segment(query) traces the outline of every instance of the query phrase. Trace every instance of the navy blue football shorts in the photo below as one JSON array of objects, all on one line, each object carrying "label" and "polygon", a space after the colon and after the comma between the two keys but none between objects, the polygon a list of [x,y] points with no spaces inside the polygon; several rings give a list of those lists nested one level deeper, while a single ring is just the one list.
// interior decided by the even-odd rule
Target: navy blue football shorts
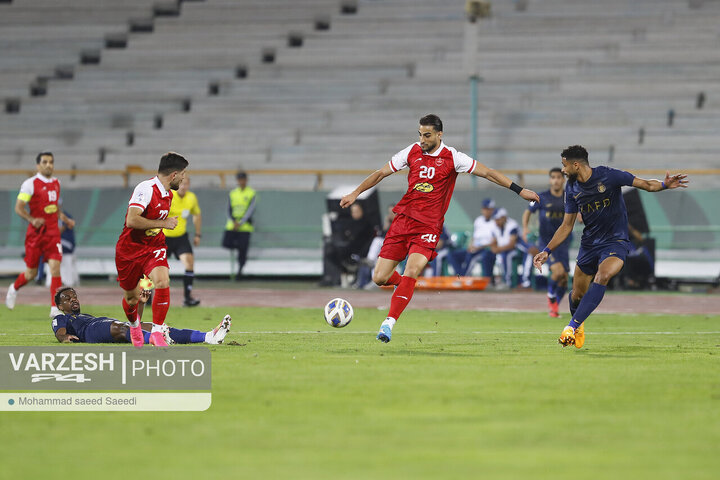
[{"label": "navy blue football shorts", "polygon": [[566,272],[569,272],[569,248],[566,243],[565,246],[560,246],[549,255],[546,264],[550,267],[556,263],[561,263],[563,266]]},{"label": "navy blue football shorts", "polygon": [[612,257],[618,258],[624,262],[630,249],[630,242],[625,240],[618,240],[591,246],[581,245],[578,254],[577,261],[577,265],[584,274],[593,275],[597,272],[599,264],[607,258]]},{"label": "navy blue football shorts", "polygon": [[86,343],[115,343],[115,341],[111,334],[110,329],[113,321],[100,321],[98,322],[94,322],[88,325],[85,329],[84,335],[85,339],[80,339]]}]

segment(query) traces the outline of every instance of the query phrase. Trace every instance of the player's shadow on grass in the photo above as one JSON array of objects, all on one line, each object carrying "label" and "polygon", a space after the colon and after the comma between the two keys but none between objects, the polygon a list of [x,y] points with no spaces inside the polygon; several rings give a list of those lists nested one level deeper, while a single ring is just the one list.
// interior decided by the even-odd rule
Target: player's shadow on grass
[{"label": "player's shadow on grass", "polygon": [[678,349],[672,348],[665,346],[635,345],[630,345],[626,346],[617,346],[604,348],[596,346],[592,348],[582,349],[574,353],[580,355],[604,358],[650,358],[655,357],[657,352],[663,352],[668,353],[673,352],[677,352]]},{"label": "player's shadow on grass", "polygon": [[439,357],[483,357],[492,356],[485,352],[464,352],[446,351],[424,350],[392,350],[389,349],[380,353],[386,356],[394,356]]}]

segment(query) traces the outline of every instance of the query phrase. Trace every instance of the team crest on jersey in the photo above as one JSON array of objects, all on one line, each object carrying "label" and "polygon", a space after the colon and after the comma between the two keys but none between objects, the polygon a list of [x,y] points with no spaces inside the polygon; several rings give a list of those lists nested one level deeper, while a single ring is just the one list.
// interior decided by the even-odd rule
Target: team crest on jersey
[{"label": "team crest on jersey", "polygon": [[48,214],[52,214],[57,212],[58,210],[58,206],[55,204],[51,204],[44,207],[44,212]]},{"label": "team crest on jersey", "polygon": [[148,236],[153,236],[153,237],[158,235],[162,229],[160,228],[152,228],[154,229],[149,229],[145,230],[145,235]]},{"label": "team crest on jersey", "polygon": [[433,192],[434,188],[432,184],[425,182],[421,182],[423,183],[416,183],[413,189],[425,193]]},{"label": "team crest on jersey", "polygon": [[604,193],[606,191],[606,187],[601,183],[599,183],[597,187],[598,192],[600,193]]},{"label": "team crest on jersey", "polygon": [[435,161],[435,165],[439,167],[442,166],[443,162],[443,159],[441,158],[437,158]]}]

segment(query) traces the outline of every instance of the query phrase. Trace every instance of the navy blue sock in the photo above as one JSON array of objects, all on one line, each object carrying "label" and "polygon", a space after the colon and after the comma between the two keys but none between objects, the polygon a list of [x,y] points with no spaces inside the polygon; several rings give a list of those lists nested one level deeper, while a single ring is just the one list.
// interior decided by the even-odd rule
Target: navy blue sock
[{"label": "navy blue sock", "polygon": [[572,295],[569,295],[569,307],[571,315],[571,317],[575,315],[575,313],[579,305],[580,301],[576,302],[574,302]]},{"label": "navy blue sock", "polygon": [[597,307],[600,303],[604,295],[607,286],[593,282],[586,293],[581,300],[573,317],[568,325],[574,328],[578,328],[585,320]]},{"label": "navy blue sock", "polygon": [[174,341],[179,344],[198,343],[202,343],[205,341],[205,337],[206,333],[189,329],[182,329],[170,328],[170,338]]},{"label": "navy blue sock", "polygon": [[556,302],[560,303],[564,296],[566,292],[566,287],[562,286],[556,284],[555,291],[555,296]]},{"label": "navy blue sock", "polygon": [[548,287],[547,292],[548,298],[559,300],[557,297],[557,289],[558,287],[556,282],[550,277],[548,277]]},{"label": "navy blue sock", "polygon": [[[149,344],[149,342],[150,332],[145,331],[143,330],[144,343]],[[130,329],[128,328],[125,335],[126,337],[127,342],[130,343],[132,342],[130,334]]]}]

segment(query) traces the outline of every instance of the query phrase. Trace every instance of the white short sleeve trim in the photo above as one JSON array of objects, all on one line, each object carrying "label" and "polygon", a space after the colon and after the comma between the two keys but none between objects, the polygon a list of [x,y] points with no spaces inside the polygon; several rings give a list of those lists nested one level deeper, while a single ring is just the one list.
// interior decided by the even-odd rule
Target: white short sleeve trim
[{"label": "white short sleeve trim", "polygon": [[153,192],[152,188],[153,184],[153,180],[148,180],[142,182],[138,184],[134,190],[129,203],[129,207],[136,207],[140,208],[144,211],[149,204],[152,198]]},{"label": "white short sleeve trim", "polygon": [[477,162],[466,154],[458,151],[455,148],[449,147],[448,148],[452,153],[455,167],[455,171],[459,173],[471,173],[474,171]]},{"label": "white short sleeve trim", "polygon": [[412,144],[394,155],[390,160],[389,165],[392,171],[396,172],[408,166],[408,156],[412,148],[417,144]]},{"label": "white short sleeve trim", "polygon": [[27,179],[22,183],[19,193],[29,195],[31,198],[34,192],[34,181],[36,177],[32,177]]}]

